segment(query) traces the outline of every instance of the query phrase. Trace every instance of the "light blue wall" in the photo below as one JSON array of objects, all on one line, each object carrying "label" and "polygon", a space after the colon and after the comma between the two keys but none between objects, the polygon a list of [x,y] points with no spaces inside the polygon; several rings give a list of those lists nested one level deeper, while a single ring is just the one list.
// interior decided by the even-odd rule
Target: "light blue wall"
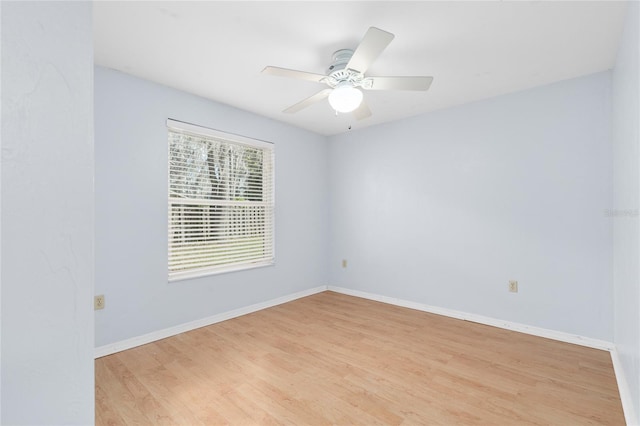
[{"label": "light blue wall", "polygon": [[[328,248],[328,209],[327,146],[325,138],[290,126],[108,69],[95,67],[96,218],[96,294],[105,294],[106,309],[96,312],[96,346],[101,346],[326,284]],[[276,169],[276,266],[167,283],[167,117],[275,143]]]},{"label": "light blue wall", "polygon": [[[604,211],[612,206],[612,180],[610,122],[610,72],[606,72],[340,135],[330,139],[330,281],[333,285],[609,341],[613,340],[612,229]],[[519,280],[519,294],[507,292],[508,280]],[[348,259],[348,268],[341,268],[340,259]]]},{"label": "light blue wall", "polygon": [[93,87],[92,6],[90,2],[2,2],[1,42],[2,46],[2,138],[2,247],[1,370],[1,425],[87,425],[94,423],[94,329],[92,301],[94,279],[93,114]]},{"label": "light blue wall", "polygon": [[640,263],[638,215],[640,192],[639,172],[640,154],[640,86],[639,82],[640,66],[640,8],[638,2],[630,2],[622,38],[612,79],[614,192],[613,206],[618,215],[612,218],[614,234],[613,252],[614,256],[614,292],[615,296],[614,339],[622,366],[624,378],[629,388],[636,424],[640,424],[640,351]]}]

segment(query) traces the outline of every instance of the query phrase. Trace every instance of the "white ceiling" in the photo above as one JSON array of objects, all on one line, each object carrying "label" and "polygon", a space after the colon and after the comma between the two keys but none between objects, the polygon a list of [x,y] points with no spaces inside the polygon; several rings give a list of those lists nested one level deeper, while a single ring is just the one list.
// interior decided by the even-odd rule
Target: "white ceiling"
[{"label": "white ceiling", "polygon": [[[355,129],[609,69],[613,66],[626,7],[625,2],[566,2],[544,1],[522,2],[331,2],[188,2],[184,1],[150,2],[145,1],[113,2],[94,2],[95,63],[326,135],[346,132],[350,124]],[[395,33],[395,38],[367,72],[368,76],[407,75],[430,75],[435,79],[428,92],[366,91],[365,97],[374,115],[358,122],[349,114],[336,117],[326,100],[295,114],[284,114],[282,110],[326,87],[315,83],[260,74],[263,67],[270,65],[324,74],[334,51],[343,48],[355,48],[370,25]]]}]

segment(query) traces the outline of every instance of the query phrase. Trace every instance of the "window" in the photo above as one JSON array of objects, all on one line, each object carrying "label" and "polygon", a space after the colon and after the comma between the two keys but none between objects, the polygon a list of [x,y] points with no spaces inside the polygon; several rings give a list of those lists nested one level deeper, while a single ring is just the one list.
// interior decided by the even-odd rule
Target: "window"
[{"label": "window", "polygon": [[168,272],[170,280],[193,277],[274,264],[274,201],[273,178],[274,159],[273,144],[216,131],[173,120],[166,120],[169,131],[169,193],[168,197],[169,234]]}]

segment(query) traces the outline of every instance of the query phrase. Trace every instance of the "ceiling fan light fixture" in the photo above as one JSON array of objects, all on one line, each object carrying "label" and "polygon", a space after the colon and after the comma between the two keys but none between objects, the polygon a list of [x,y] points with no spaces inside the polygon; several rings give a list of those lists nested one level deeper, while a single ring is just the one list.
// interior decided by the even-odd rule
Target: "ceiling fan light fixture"
[{"label": "ceiling fan light fixture", "polygon": [[338,112],[343,113],[348,113],[353,111],[359,107],[363,98],[363,93],[358,89],[347,82],[344,82],[347,84],[340,84],[329,94],[328,101],[332,108]]},{"label": "ceiling fan light fixture", "polygon": [[296,113],[309,106],[328,98],[329,105],[338,113],[353,113],[353,117],[359,121],[372,115],[371,111],[363,100],[363,90],[372,90],[376,91],[385,90],[427,91],[434,77],[426,76],[396,76],[374,77],[364,75],[370,66],[394,38],[393,34],[375,27],[370,27],[362,40],[355,50],[349,49],[341,49],[334,52],[332,62],[325,75],[270,66],[264,68],[263,73],[284,77],[289,77],[324,84],[329,87],[285,109],[283,113]]}]

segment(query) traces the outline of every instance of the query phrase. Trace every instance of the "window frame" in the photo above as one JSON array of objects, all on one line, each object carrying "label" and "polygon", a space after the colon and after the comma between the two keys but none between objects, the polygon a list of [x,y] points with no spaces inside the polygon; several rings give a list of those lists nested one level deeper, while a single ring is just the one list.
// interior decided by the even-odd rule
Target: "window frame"
[{"label": "window frame", "polygon": [[[173,119],[166,119],[167,131],[167,147],[168,151],[167,164],[167,253],[167,265],[168,281],[171,282],[207,276],[271,266],[275,265],[276,254],[275,249],[275,147],[274,143],[209,128]],[[182,271],[171,271],[170,267],[171,245],[171,212],[172,204],[176,203],[175,198],[171,198],[171,132],[177,132],[207,139],[214,139],[223,143],[241,145],[262,150],[264,155],[268,154],[270,158],[270,182],[263,182],[263,186],[270,189],[271,200],[269,204],[270,214],[269,221],[265,223],[265,231],[271,233],[270,243],[271,247],[271,257],[262,261],[249,261],[239,264],[211,266],[190,269]],[[261,179],[265,177],[264,171]],[[189,204],[200,204],[197,202]]]}]

